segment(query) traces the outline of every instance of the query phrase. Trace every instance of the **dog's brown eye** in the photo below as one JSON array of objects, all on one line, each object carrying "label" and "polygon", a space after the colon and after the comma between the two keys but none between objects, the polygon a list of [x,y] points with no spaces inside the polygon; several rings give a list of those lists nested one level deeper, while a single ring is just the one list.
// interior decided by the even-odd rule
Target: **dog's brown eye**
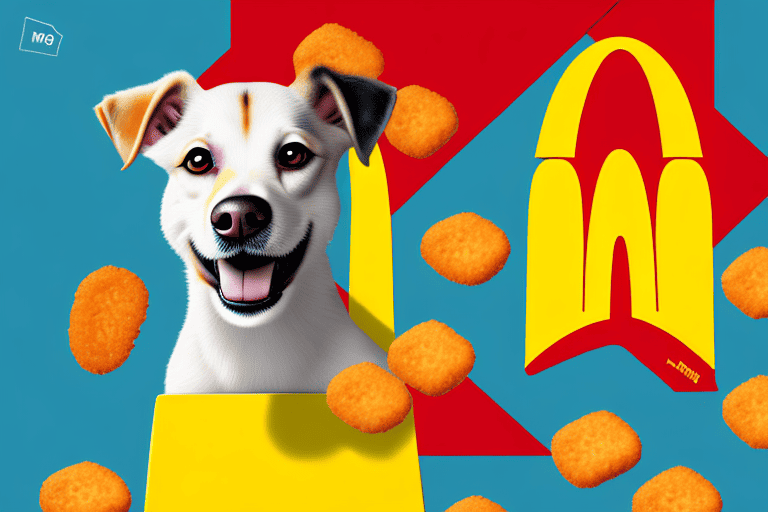
[{"label": "dog's brown eye", "polygon": [[279,149],[277,156],[277,165],[283,170],[297,170],[306,166],[315,156],[306,146],[298,142],[290,142]]},{"label": "dog's brown eye", "polygon": [[206,149],[198,147],[190,150],[187,154],[181,166],[188,170],[191,174],[204,174],[214,167],[214,165],[211,153]]}]

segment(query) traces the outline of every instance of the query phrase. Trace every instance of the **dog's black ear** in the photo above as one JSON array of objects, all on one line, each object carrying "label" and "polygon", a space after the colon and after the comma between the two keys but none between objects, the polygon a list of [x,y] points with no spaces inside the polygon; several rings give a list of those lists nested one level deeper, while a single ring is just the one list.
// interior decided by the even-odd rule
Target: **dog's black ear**
[{"label": "dog's black ear", "polygon": [[124,170],[131,164],[140,151],[152,145],[173,129],[180,120],[186,99],[196,90],[202,90],[191,75],[185,72],[179,71],[168,75],[153,83],[118,92],[107,96],[94,109],[99,120],[114,144],[124,162]]},{"label": "dog's black ear", "polygon": [[358,158],[365,165],[369,165],[369,158],[391,115],[396,101],[396,88],[375,80],[363,77],[341,74],[324,67],[317,67],[311,71],[309,78],[312,85],[309,98],[318,114],[324,121],[341,126],[349,133]]}]

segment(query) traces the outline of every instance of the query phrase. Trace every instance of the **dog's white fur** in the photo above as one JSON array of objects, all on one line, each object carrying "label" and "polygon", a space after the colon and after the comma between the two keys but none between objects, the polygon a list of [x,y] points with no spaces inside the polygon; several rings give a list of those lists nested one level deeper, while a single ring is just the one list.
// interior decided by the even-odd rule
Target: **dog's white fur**
[{"label": "dog's white fur", "polygon": [[[337,293],[326,252],[341,212],[334,173],[340,158],[357,140],[342,126],[327,123],[318,116],[310,97],[312,84],[288,87],[268,83],[228,84],[205,91],[188,78],[147,93],[166,94],[165,99],[154,99],[150,106],[156,114],[143,114],[146,122],[137,134],[123,134],[118,117],[132,108],[147,108],[129,90],[106,98],[96,111],[119,150],[118,138],[123,137],[122,155],[129,165],[138,149],[169,173],[162,204],[161,227],[168,242],[185,263],[188,286],[188,309],[184,325],[168,364],[165,387],[167,393],[324,392],[330,380],[344,368],[368,360],[386,369],[386,353],[353,323]],[[287,254],[299,244],[312,224],[310,243],[296,276],[273,308],[254,314],[240,314],[224,306],[217,289],[204,279],[190,246],[212,261],[229,256],[221,250],[210,222],[212,209],[226,198],[246,195],[257,196],[267,201],[272,208],[272,222],[258,254],[273,257]],[[305,169],[286,172],[277,168],[275,160],[276,149],[289,142],[301,142],[317,155]],[[177,125],[165,135],[154,134],[148,139],[154,118],[172,89],[184,107]],[[215,169],[203,175],[193,175],[179,164],[192,147],[207,147],[214,157]],[[133,156],[125,158],[133,136],[143,140],[133,145]],[[242,99],[245,92],[249,98],[244,108]],[[338,105],[349,120],[346,106]]]}]

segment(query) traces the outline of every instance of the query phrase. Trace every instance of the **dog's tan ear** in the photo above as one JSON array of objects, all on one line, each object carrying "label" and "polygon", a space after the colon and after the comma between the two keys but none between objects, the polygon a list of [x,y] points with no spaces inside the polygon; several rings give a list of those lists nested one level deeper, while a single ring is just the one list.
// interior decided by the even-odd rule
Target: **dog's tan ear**
[{"label": "dog's tan ear", "polygon": [[118,92],[107,96],[94,109],[99,120],[114,144],[124,163],[123,170],[129,167],[143,147],[151,146],[176,126],[183,112],[185,102],[191,93],[200,88],[193,77],[184,71],[172,73],[153,83]]},{"label": "dog's tan ear", "polygon": [[299,77],[291,87],[307,98],[320,118],[329,123],[345,128],[349,134],[358,157],[365,166],[369,165],[369,158],[393,111],[397,95],[396,88],[373,79],[351,75],[344,75],[321,66],[315,68]]}]

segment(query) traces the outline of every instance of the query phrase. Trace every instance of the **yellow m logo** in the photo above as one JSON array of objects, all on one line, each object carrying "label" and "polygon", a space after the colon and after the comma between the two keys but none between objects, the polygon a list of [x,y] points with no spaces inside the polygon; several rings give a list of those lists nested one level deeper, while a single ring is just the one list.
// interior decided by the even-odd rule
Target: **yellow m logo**
[{"label": "yellow m logo", "polygon": [[[529,202],[526,341],[525,368],[532,374],[571,356],[573,349],[563,348],[558,358],[556,342],[577,330],[610,318],[611,284],[614,244],[622,236],[627,246],[631,292],[631,316],[665,331],[696,356],[683,356],[702,362],[696,372],[710,372],[714,384],[714,340],[712,218],[709,188],[705,174],[694,158],[702,157],[697,128],[688,98],[677,76],[665,60],[649,46],[632,38],[617,37],[599,41],[580,54],[565,71],[551,98],[540,133],[536,157],[543,158],[534,175]],[[581,187],[576,171],[565,158],[573,158],[582,111],[593,77],[606,57],[618,49],[630,53],[642,67],[650,86],[656,108],[663,156],[673,158],[664,168],[659,182],[654,239],[645,185],[636,161],[626,150],[614,149],[603,163],[593,197],[588,236],[584,236]],[[644,363],[676,390],[674,378],[664,373],[668,354],[660,353]],[[548,363],[531,365],[546,351]],[[622,344],[620,339],[603,344]]]}]

